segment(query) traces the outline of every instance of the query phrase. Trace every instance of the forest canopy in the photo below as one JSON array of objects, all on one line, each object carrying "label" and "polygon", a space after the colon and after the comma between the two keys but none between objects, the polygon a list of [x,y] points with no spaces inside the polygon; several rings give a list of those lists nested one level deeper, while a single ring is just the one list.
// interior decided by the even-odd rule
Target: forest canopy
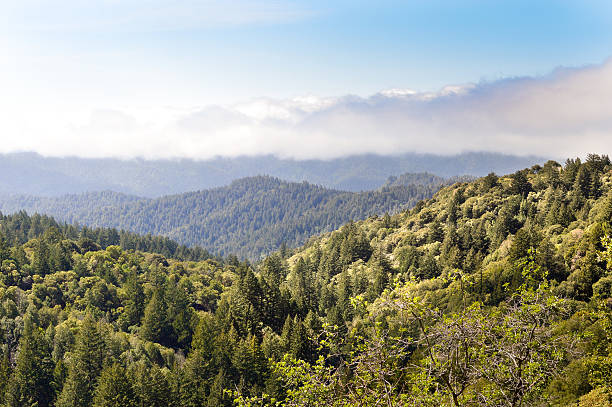
[{"label": "forest canopy", "polygon": [[344,406],[348,405],[425,406],[609,406],[612,393],[612,164],[607,156],[589,155],[586,160],[572,159],[562,164],[551,161],[504,176],[493,175],[443,188],[433,197],[395,215],[374,216],[311,239],[301,248],[278,251],[256,263],[155,253],[150,249],[103,243],[86,235],[91,230],[56,224],[50,218],[19,215],[1,218],[0,334],[2,338],[0,389],[5,406]]},{"label": "forest canopy", "polygon": [[390,178],[381,189],[356,193],[329,189],[304,182],[292,183],[268,176],[251,177],[237,180],[225,187],[161,197],[156,199],[141,198],[108,191],[53,197],[15,196],[0,198],[0,208],[8,213],[24,210],[50,215],[69,223],[78,223],[94,227],[109,227],[127,230],[137,233],[166,236],[184,245],[198,245],[206,248],[216,255],[227,256],[232,254],[255,261],[285,245],[293,248],[302,244],[312,235],[331,231],[351,220],[359,220],[375,214],[394,213],[410,208],[421,200],[431,198],[441,187],[454,183],[458,178],[447,179],[425,173],[419,173]]}]

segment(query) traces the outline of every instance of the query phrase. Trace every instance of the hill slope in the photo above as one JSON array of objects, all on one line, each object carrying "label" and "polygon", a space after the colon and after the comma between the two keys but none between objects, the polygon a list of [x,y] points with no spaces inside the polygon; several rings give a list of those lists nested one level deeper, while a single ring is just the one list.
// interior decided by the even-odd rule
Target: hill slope
[{"label": "hill slope", "polygon": [[221,255],[233,254],[254,259],[277,249],[283,244],[294,247],[306,241],[310,236],[334,229],[352,219],[362,219],[374,214],[394,213],[413,206],[418,201],[429,197],[448,181],[441,178],[422,174],[410,185],[394,185],[375,191],[357,193],[327,189],[306,183],[288,183],[275,178],[262,176],[238,180],[225,187],[152,199],[135,197],[113,192],[90,193],[57,197],[12,196],[0,199],[0,210],[8,214],[21,210],[48,214],[70,223],[79,223],[94,227],[112,227],[141,233],[167,236],[183,244],[204,246]]},{"label": "hill slope", "polygon": [[[590,283],[582,285],[576,283],[580,269],[586,266],[579,264],[586,251],[602,248],[600,238],[610,231],[603,227],[612,221],[612,166],[608,157],[593,155],[583,164],[579,159],[568,160],[564,167],[553,161],[501,177],[492,174],[473,182],[459,183],[443,188],[430,199],[420,203],[414,209],[389,217],[375,217],[348,225],[335,232],[313,239],[294,255],[294,262],[301,258],[315,260],[319,266],[328,263],[334,265],[330,271],[332,275],[351,269],[355,265],[369,262],[375,257],[384,262],[404,279],[428,280],[451,274],[455,270],[460,270],[467,275],[482,271],[481,291],[487,301],[494,303],[501,300],[504,283],[516,283],[520,277],[511,274],[517,270],[511,264],[527,256],[527,249],[533,246],[542,257],[537,258],[568,296],[585,299],[592,295],[591,285],[606,274],[601,270],[590,276]],[[359,253],[359,245],[349,242],[361,236],[369,243],[369,249]],[[507,274],[496,274],[503,269]],[[600,268],[603,263],[590,259],[596,262]],[[354,245],[356,252],[349,250]]]},{"label": "hill slope", "polygon": [[374,406],[382,404],[396,406],[580,406],[609,407],[612,391],[612,165],[607,157],[590,156],[585,164],[572,159],[563,166],[551,162],[499,178],[494,175],[441,189],[433,198],[397,215],[365,219],[313,238],[303,248],[273,254],[255,266],[235,261],[181,261],[113,246],[100,250],[85,239],[75,240],[74,227],[56,225],[47,218],[21,215],[0,218],[0,264],[0,318],[3,357],[0,361],[0,402],[7,405],[70,406],[79,398],[83,405],[92,405],[203,406]]},{"label": "hill slope", "polygon": [[[302,303],[302,313],[317,312],[324,314],[329,325],[341,327],[331,343],[357,350],[358,357],[346,356],[351,373],[349,383],[333,389],[356,403],[370,396],[372,404],[385,396],[401,405],[403,400],[411,400],[416,405],[541,405],[568,406],[580,400],[580,405],[609,406],[612,398],[610,369],[612,362],[612,164],[607,156],[590,155],[586,161],[569,160],[562,166],[552,161],[499,178],[493,175],[468,183],[461,183],[442,189],[431,199],[406,212],[389,217],[376,217],[346,225],[334,232],[312,239],[287,260],[287,285],[309,299]],[[315,383],[341,381],[346,377],[336,371],[319,377],[314,366],[304,386],[293,387],[292,403],[307,399]],[[399,372],[413,378],[407,390]],[[364,376],[373,380],[365,390],[360,386]],[[398,383],[390,392],[384,386],[388,383]],[[403,365],[408,354],[414,367]],[[424,393],[413,383],[422,383]]]}]

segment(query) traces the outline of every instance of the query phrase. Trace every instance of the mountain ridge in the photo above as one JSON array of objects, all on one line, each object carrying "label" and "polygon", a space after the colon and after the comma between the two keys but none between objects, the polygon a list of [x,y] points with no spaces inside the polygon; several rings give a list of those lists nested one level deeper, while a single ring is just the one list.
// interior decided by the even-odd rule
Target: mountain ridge
[{"label": "mountain ridge", "polygon": [[288,182],[276,177],[266,176],[247,177],[233,181],[227,186],[164,196],[157,198],[139,197],[111,191],[92,192],[54,197],[14,196],[0,197],[0,210],[6,214],[23,210],[51,215],[62,221],[87,225],[91,227],[111,227],[139,233],[166,236],[182,244],[203,246],[221,256],[233,254],[255,260],[285,244],[292,248],[302,244],[312,235],[331,230],[352,219],[357,220],[376,214],[393,213],[410,207],[420,200],[428,198],[449,180],[426,174],[415,174],[415,184],[384,186],[374,191],[356,192],[337,190],[304,182]]},{"label": "mountain ridge", "polygon": [[35,153],[0,154],[0,172],[6,175],[0,182],[0,194],[23,194],[53,196],[91,191],[110,190],[138,196],[155,197],[222,186],[240,178],[264,174],[295,182],[305,181],[335,189],[348,190],[354,192],[376,189],[383,185],[390,176],[398,176],[405,173],[428,172],[444,177],[464,175],[482,176],[492,171],[498,173],[509,173],[545,160],[534,156],[523,157],[490,153],[467,153],[451,156],[427,154],[408,154],[393,156],[363,155],[327,160],[303,160],[283,159],[272,156],[221,158],[199,161],[184,159],[171,160],[119,159],[106,158],[102,159],[44,157]]}]

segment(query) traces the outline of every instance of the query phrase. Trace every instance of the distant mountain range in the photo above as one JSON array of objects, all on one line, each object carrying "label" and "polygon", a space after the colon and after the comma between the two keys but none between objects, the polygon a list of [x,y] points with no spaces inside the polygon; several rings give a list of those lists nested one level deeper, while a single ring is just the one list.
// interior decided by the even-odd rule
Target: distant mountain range
[{"label": "distant mountain range", "polygon": [[60,158],[45,157],[32,153],[0,154],[0,195],[24,194],[42,196],[56,196],[94,191],[109,190],[125,194],[149,197],[156,197],[223,186],[239,178],[261,175],[268,175],[295,182],[305,181],[330,188],[357,192],[376,189],[383,185],[389,176],[398,176],[404,173],[425,172],[444,177],[463,175],[482,176],[492,171],[498,173],[510,173],[546,160],[538,157],[521,157],[489,153],[468,153],[451,156],[443,156],[427,154],[407,154],[395,156],[364,155],[330,160],[313,160],[299,161],[271,156],[220,158],[204,161],[182,160],[152,160],[88,159],[72,157]]},{"label": "distant mountain range", "polygon": [[58,197],[40,197],[29,195],[16,195],[0,198],[0,210],[4,213],[12,213],[24,210],[30,213],[41,213],[53,216],[62,221],[96,227],[111,227],[139,233],[167,236],[185,245],[199,245],[218,255],[236,254],[240,257],[255,260],[285,244],[292,248],[303,243],[311,236],[334,229],[351,220],[360,220],[376,214],[393,213],[411,207],[420,200],[429,198],[443,186],[453,183],[456,179],[449,180],[429,174],[411,174],[387,179],[387,185],[377,190],[357,193],[330,189],[304,182],[300,183],[288,182],[269,176],[250,177],[234,181],[228,186],[155,198],[144,198],[110,191],[63,195]]}]

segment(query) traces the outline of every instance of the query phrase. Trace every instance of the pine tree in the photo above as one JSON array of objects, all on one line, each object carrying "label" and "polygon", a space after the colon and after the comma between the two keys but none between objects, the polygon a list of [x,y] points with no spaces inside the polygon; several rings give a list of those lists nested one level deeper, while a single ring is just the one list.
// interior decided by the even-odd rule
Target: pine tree
[{"label": "pine tree", "polygon": [[211,386],[206,405],[208,407],[231,406],[232,404],[230,398],[224,393],[224,389],[226,384],[226,378],[222,369],[216,376]]},{"label": "pine tree", "polygon": [[282,295],[278,284],[275,279],[262,278],[260,283],[263,295],[262,302],[262,321],[265,325],[270,326],[273,330],[277,332],[281,329],[284,318],[287,312],[288,306]]},{"label": "pine tree", "polygon": [[44,407],[52,405],[55,394],[53,383],[53,376],[54,364],[51,357],[51,347],[42,329],[34,325],[30,318],[26,317],[23,335],[20,341],[16,365],[5,396],[7,407],[35,406]]},{"label": "pine tree", "polygon": [[525,175],[524,171],[517,171],[512,177],[512,181],[510,191],[513,194],[517,194],[526,197],[529,192],[533,190],[532,186],[528,180],[526,175]]},{"label": "pine tree", "polygon": [[498,178],[497,176],[493,171],[486,176],[482,178],[481,183],[481,192],[486,192],[495,187],[499,185]]},{"label": "pine tree", "polygon": [[444,231],[440,222],[436,219],[431,223],[428,236],[428,242],[440,242],[443,240],[444,236]]},{"label": "pine tree", "polygon": [[581,161],[578,157],[575,160],[571,159],[566,159],[565,166],[562,173],[562,179],[566,186],[570,187],[573,185],[581,165]]},{"label": "pine tree", "polygon": [[134,380],[134,390],[141,407],[167,407],[171,406],[175,398],[166,373],[167,369],[162,369],[156,365],[148,366],[140,363],[132,365],[130,373]]},{"label": "pine tree", "polygon": [[286,353],[290,351],[290,347],[292,334],[293,324],[293,320],[290,315],[287,315],[281,333],[281,342]]},{"label": "pine tree", "polygon": [[577,175],[573,184],[573,190],[580,193],[581,197],[589,198],[591,186],[591,175],[589,170],[586,165],[581,165],[578,171]]},{"label": "pine tree", "polygon": [[257,321],[261,319],[261,314],[263,294],[257,278],[253,272],[253,270],[249,267],[246,272],[244,276],[241,280],[239,285],[242,293],[249,302],[253,306],[255,313],[254,317]]},{"label": "pine tree", "polygon": [[209,382],[210,378],[207,374],[209,371],[210,360],[205,359],[201,351],[196,351],[191,353],[183,365],[179,375],[179,381],[177,403],[182,407],[201,407],[205,405],[210,386]]},{"label": "pine tree", "polygon": [[82,323],[78,334],[76,340],[75,348],[71,355],[66,382],[56,404],[57,407],[90,407],[93,399],[95,387],[99,375],[102,370],[104,362],[107,356],[107,347],[105,339],[91,314],[87,314]]},{"label": "pine tree", "polygon": [[307,360],[310,355],[307,354],[308,346],[308,339],[307,335],[306,330],[302,322],[296,314],[293,323],[293,328],[291,333],[290,342],[290,351],[293,356],[299,359]]},{"label": "pine tree", "polygon": [[598,173],[594,173],[591,178],[591,182],[589,188],[589,196],[592,198],[596,199],[602,196],[602,183],[600,177]]},{"label": "pine tree", "polygon": [[142,285],[138,279],[138,275],[134,272],[131,272],[128,276],[124,285],[123,288],[127,297],[124,303],[124,311],[121,317],[121,324],[123,329],[126,330],[131,326],[139,325],[144,314],[145,301],[145,297]]},{"label": "pine tree", "polygon": [[5,260],[9,258],[10,256],[10,251],[8,243],[3,233],[1,231],[0,234],[0,264]]},{"label": "pine tree", "polygon": [[[0,394],[6,395],[8,391],[8,386],[10,381],[11,375],[11,365],[8,352],[4,352],[4,356],[0,362]],[[0,396],[0,403],[4,400],[3,396]]]},{"label": "pine tree", "polygon": [[125,369],[117,364],[105,366],[101,372],[94,395],[92,407],[137,407],[136,397],[131,382],[130,377],[126,375]]},{"label": "pine tree", "polygon": [[172,338],[176,340],[176,346],[182,349],[186,349],[191,342],[192,330],[192,320],[193,314],[190,302],[183,284],[186,279],[176,284],[171,278],[168,282],[165,296],[168,307],[168,319],[172,326],[173,333]]},{"label": "pine tree", "polygon": [[32,264],[33,272],[41,276],[44,276],[50,273],[51,269],[49,262],[50,256],[50,250],[48,244],[42,239],[38,239],[38,240],[34,248],[33,255]]},{"label": "pine tree", "polygon": [[172,327],[168,319],[167,310],[167,305],[164,296],[163,287],[158,286],[155,290],[150,300],[145,309],[142,325],[140,332],[142,337],[147,340],[167,346],[172,346],[175,342],[172,333]]},{"label": "pine tree", "polygon": [[297,262],[291,271],[288,277],[292,297],[298,308],[301,312],[305,313],[314,306],[315,300],[314,288],[312,281],[312,272],[306,263],[303,258],[299,258]]},{"label": "pine tree", "polygon": [[234,351],[232,358],[232,363],[239,375],[241,381],[245,384],[252,394],[258,394],[254,387],[261,388],[265,382],[267,371],[267,362],[255,335],[249,335],[240,341]]}]

